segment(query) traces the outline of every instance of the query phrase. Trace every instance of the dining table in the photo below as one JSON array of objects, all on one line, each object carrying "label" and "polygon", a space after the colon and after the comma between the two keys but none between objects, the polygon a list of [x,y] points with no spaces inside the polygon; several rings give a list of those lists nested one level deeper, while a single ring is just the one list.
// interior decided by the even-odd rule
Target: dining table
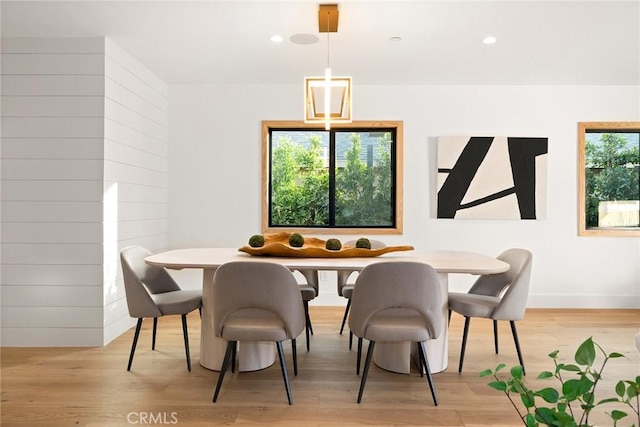
[{"label": "dining table", "polygon": [[[452,250],[408,251],[387,253],[373,257],[297,257],[255,256],[240,251],[236,248],[186,248],[165,251],[148,256],[144,260],[150,265],[176,270],[187,269],[199,269],[203,270],[202,291],[202,320],[200,346],[200,365],[211,370],[220,370],[226,347],[226,341],[215,335],[213,325],[213,312],[212,295],[213,281],[216,269],[224,263],[235,261],[252,261],[278,263],[292,270],[321,271],[360,271],[371,263],[390,261],[410,261],[427,263],[433,267],[438,274],[442,297],[441,306],[443,320],[440,334],[437,338],[426,341],[425,345],[430,367],[433,373],[442,372],[447,368],[448,358],[448,282],[449,274],[459,274],[482,275],[502,273],[509,269],[509,264],[490,256],[478,253]],[[412,353],[411,343],[376,343],[374,355],[374,363],[385,370],[401,373],[409,373]],[[244,342],[239,345],[238,358],[238,370],[243,371],[252,371],[266,368],[275,362],[275,348],[271,342]],[[310,276],[306,274],[308,281]]]}]

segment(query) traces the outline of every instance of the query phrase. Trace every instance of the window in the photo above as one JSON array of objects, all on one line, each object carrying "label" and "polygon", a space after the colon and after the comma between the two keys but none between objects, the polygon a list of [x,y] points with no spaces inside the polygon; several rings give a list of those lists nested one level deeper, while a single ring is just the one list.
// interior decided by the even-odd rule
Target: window
[{"label": "window", "polygon": [[579,236],[640,236],[640,185],[639,181],[640,169],[640,122],[588,122],[579,124],[578,146],[579,218]]},{"label": "window", "polygon": [[356,122],[332,126],[331,130],[298,122],[271,122],[262,123],[262,147],[263,163],[262,186],[262,232],[292,231],[315,233],[349,234],[367,232],[371,234],[400,234],[402,230],[402,122]]}]

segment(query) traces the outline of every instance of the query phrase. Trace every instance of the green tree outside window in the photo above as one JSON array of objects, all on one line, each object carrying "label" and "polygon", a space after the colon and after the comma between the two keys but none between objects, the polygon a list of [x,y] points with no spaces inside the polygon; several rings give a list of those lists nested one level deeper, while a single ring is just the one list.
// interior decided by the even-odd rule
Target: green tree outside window
[{"label": "green tree outside window", "polygon": [[[269,206],[269,225],[273,227],[316,227],[327,228],[394,227],[395,212],[394,175],[394,133],[389,131],[358,129],[322,131],[277,129],[271,131]],[[366,139],[366,150],[363,150],[363,139]]]},{"label": "green tree outside window", "polygon": [[[585,145],[585,153],[586,167],[585,171],[586,199],[586,227],[600,227],[599,207],[601,202],[614,201],[637,201],[640,197],[640,159],[637,133],[589,133]],[[620,226],[640,226],[636,224],[620,224]]]}]

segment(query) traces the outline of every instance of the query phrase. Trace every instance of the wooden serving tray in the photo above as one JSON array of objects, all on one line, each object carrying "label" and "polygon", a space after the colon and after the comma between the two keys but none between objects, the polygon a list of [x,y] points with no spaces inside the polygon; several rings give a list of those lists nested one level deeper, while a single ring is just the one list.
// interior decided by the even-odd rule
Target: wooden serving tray
[{"label": "wooden serving tray", "polygon": [[304,243],[303,247],[293,247],[288,244],[291,233],[283,232],[274,234],[265,234],[265,246],[259,247],[243,246],[238,250],[255,256],[297,257],[320,258],[361,257],[375,257],[389,252],[414,250],[414,246],[388,246],[383,248],[371,249],[358,248],[351,246],[344,246],[339,250],[327,250],[325,247],[327,241],[313,237],[304,237]]}]

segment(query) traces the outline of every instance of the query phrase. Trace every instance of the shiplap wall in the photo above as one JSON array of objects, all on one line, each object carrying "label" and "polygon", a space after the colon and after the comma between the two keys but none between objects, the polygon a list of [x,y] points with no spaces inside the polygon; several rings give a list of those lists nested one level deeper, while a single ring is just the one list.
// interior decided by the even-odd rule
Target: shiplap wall
[{"label": "shiplap wall", "polygon": [[127,311],[118,257],[119,248],[131,244],[142,244],[155,251],[166,246],[167,188],[167,87],[134,59],[104,38],[85,39],[2,39],[1,122],[2,152],[1,265],[2,346],[89,346],[107,343],[132,325]]},{"label": "shiplap wall", "polygon": [[168,86],[134,58],[106,38],[105,51],[105,73],[104,204],[104,344],[108,343],[133,324],[127,309],[119,257],[119,250],[128,245],[140,245],[154,252],[167,248],[168,188]]}]

